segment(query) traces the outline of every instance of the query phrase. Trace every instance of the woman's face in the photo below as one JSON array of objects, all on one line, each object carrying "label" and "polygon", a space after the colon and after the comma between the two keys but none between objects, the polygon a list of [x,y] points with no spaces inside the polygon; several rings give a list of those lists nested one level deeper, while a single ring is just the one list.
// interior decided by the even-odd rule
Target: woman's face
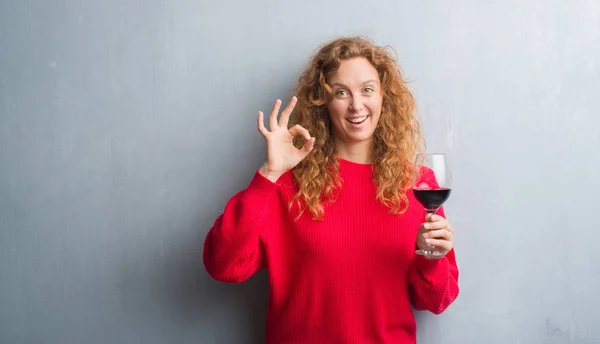
[{"label": "woman's face", "polygon": [[333,137],[336,142],[343,144],[350,144],[362,142],[371,142],[380,117],[383,97],[378,72],[366,58],[358,57],[342,61],[338,70],[326,81],[333,91],[334,97],[328,104],[329,115],[333,126]]}]

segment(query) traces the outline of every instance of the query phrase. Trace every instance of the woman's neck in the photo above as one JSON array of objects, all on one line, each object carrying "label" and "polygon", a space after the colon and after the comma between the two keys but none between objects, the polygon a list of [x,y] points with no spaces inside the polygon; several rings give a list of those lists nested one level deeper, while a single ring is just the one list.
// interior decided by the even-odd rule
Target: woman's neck
[{"label": "woman's neck", "polygon": [[372,164],[371,153],[371,141],[364,141],[352,143],[342,142],[336,141],[337,157],[349,161],[362,164]]}]

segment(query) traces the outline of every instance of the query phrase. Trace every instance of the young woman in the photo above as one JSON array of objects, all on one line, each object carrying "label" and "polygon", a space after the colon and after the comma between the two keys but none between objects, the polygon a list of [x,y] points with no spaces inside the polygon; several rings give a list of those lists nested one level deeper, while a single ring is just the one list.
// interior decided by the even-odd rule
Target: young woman
[{"label": "young woman", "polygon": [[[416,343],[416,326],[412,308],[440,314],[459,296],[458,273],[453,247],[453,231],[442,210],[430,217],[416,200],[410,187],[415,154],[422,149],[422,137],[414,110],[415,102],[403,79],[396,61],[385,50],[362,38],[340,38],[327,43],[318,50],[299,79],[295,95],[280,115],[281,100],[276,102],[269,117],[268,129],[264,124],[262,111],[258,116],[258,129],[267,142],[267,161],[258,169],[248,187],[233,196],[206,236],[203,256],[206,269],[215,280],[236,283],[243,282],[260,269],[268,269],[270,289],[266,333],[267,343]],[[422,254],[430,245],[442,254],[432,256]],[[294,109],[293,123],[288,124]]]}]

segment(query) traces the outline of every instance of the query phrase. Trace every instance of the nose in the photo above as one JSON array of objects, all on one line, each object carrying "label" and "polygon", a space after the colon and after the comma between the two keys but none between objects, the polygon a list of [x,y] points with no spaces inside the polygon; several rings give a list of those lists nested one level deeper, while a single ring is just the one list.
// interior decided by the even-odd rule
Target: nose
[{"label": "nose", "polygon": [[360,97],[353,97],[350,102],[350,105],[349,110],[354,113],[360,113],[363,109],[363,105],[361,100]]}]

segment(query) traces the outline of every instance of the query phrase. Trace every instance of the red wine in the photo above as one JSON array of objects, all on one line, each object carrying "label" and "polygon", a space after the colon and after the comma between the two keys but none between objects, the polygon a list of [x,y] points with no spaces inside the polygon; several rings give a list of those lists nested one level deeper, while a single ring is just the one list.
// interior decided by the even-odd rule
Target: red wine
[{"label": "red wine", "polygon": [[441,207],[443,203],[447,200],[450,194],[451,189],[447,188],[429,189],[423,189],[413,188],[413,191],[417,200],[429,211],[434,211]]}]

